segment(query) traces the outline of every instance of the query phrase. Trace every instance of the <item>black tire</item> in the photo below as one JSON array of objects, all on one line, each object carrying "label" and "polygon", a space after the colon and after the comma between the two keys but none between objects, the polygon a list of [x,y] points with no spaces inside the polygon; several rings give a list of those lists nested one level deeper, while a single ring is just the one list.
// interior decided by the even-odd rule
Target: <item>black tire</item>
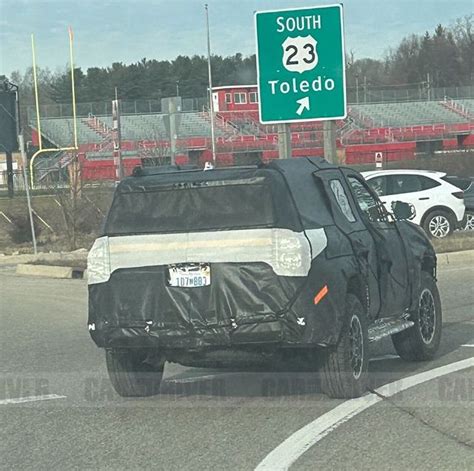
[{"label": "black tire", "polygon": [[157,355],[155,351],[151,351],[136,349],[108,349],[106,352],[106,363],[109,377],[115,390],[120,396],[127,397],[142,397],[154,395],[158,393],[163,374],[164,364],[164,360]]},{"label": "black tire", "polygon": [[424,219],[422,226],[425,231],[430,238],[443,238],[449,236],[454,231],[455,227],[455,222],[453,216],[446,211],[440,210],[434,210],[427,215]]},{"label": "black tire", "polygon": [[[340,340],[336,348],[325,351],[322,368],[322,389],[330,398],[348,398],[359,397],[367,391],[367,376],[369,359],[367,318],[362,304],[355,295],[349,294],[346,300],[346,316]],[[359,340],[354,344],[354,337]]]},{"label": "black tire", "polygon": [[440,343],[442,330],[442,308],[438,289],[435,281],[431,275],[426,272],[422,272],[420,287],[418,294],[418,306],[417,311],[411,314],[411,320],[414,321],[415,325],[406,330],[392,336],[392,340],[396,351],[403,360],[410,361],[424,361],[431,360],[435,355],[438,349]]}]

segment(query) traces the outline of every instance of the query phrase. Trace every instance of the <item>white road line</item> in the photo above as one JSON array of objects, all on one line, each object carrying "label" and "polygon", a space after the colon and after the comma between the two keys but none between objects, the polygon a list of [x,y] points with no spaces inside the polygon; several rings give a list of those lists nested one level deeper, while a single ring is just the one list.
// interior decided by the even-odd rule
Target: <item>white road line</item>
[{"label": "white road line", "polygon": [[377,357],[371,358],[370,361],[380,361],[385,360],[400,359],[399,355],[391,354],[388,354]]},{"label": "white road line", "polygon": [[469,347],[474,348],[474,344],[465,344],[461,345],[461,347]]},{"label": "white road line", "polygon": [[[301,456],[309,449],[323,438],[342,424],[382,400],[377,394],[371,393],[361,397],[346,401],[305,426],[290,436],[265,457],[256,468],[256,471],[270,470],[274,471],[287,470]],[[453,363],[389,383],[375,390],[379,394],[388,397],[392,396],[407,389],[448,374],[474,366],[474,357]]]},{"label": "white road line", "polygon": [[4,399],[0,400],[0,405],[17,404],[29,402],[41,401],[46,400],[61,399],[66,398],[66,396],[53,394],[49,394],[47,395],[33,396],[29,396],[16,398]]}]

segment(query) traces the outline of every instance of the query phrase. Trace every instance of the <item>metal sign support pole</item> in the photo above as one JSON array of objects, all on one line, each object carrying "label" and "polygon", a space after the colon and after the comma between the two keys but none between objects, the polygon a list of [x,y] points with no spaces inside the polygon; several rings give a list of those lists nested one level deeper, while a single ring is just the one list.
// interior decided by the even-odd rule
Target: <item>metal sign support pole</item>
[{"label": "metal sign support pole", "polygon": [[336,125],[335,121],[328,120],[323,122],[324,148],[324,157],[328,162],[333,163],[338,163],[336,148]]},{"label": "metal sign support pole", "polygon": [[278,139],[279,159],[287,159],[291,158],[292,154],[291,147],[291,138],[290,127],[288,123],[278,124]]}]

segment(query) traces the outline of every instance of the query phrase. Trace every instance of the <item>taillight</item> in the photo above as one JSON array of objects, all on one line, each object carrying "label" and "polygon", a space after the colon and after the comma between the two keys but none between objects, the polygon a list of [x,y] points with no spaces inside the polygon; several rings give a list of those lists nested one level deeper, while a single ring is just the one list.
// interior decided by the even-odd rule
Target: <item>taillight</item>
[{"label": "taillight", "polygon": [[89,285],[106,282],[110,279],[111,272],[108,236],[97,238],[89,252],[87,262],[87,279]]},{"label": "taillight", "polygon": [[464,199],[464,193],[463,191],[459,191],[457,192],[453,192],[452,195],[459,199]]}]

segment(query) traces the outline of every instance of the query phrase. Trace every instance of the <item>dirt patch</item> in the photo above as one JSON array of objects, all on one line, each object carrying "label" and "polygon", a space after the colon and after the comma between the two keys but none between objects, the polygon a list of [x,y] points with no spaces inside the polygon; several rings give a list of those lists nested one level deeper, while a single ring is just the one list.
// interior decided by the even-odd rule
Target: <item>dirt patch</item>
[{"label": "dirt patch", "polygon": [[[29,224],[27,204],[25,196],[17,195],[13,198],[0,198],[0,253],[8,254],[19,253],[32,253],[31,230]],[[35,216],[35,224],[37,228],[37,243],[39,251],[53,251],[58,252],[71,250],[71,244],[66,231],[64,215],[58,199],[53,195],[37,195],[32,197],[32,205]],[[93,189],[84,192],[84,196],[81,203],[84,208],[81,212],[76,237],[76,247],[84,247],[89,249],[100,231],[106,213],[111,203],[113,193],[112,189]]]}]

